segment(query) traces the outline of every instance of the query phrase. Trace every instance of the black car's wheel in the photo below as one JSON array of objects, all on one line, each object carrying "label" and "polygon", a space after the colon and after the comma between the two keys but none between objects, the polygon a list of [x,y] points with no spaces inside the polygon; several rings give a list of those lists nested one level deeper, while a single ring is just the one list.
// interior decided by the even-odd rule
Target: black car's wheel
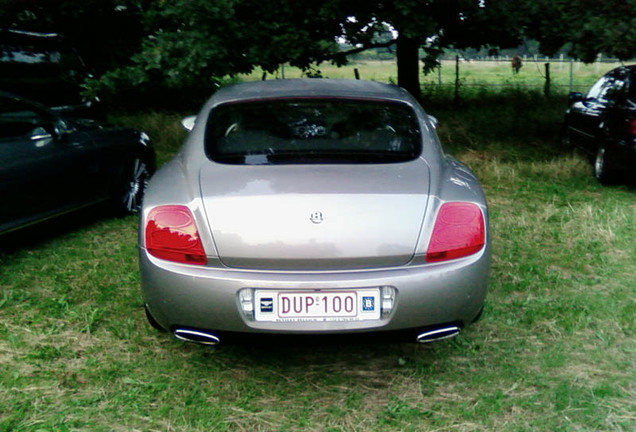
[{"label": "black car's wheel", "polygon": [[150,178],[152,173],[149,163],[144,157],[137,155],[129,159],[123,166],[119,180],[116,186],[113,198],[116,212],[121,215],[136,213],[140,210],[143,197]]},{"label": "black car's wheel", "polygon": [[616,173],[612,169],[609,164],[608,151],[604,145],[600,145],[598,149],[593,163],[594,169],[594,174],[597,180],[602,184],[611,184],[615,181]]}]

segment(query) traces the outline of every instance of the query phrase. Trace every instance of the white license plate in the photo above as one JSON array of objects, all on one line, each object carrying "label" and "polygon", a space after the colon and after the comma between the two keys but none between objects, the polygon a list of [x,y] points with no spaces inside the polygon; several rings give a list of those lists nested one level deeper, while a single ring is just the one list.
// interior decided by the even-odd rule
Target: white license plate
[{"label": "white license plate", "polygon": [[355,289],[357,290],[329,291],[283,291],[257,290],[254,297],[255,303],[254,308],[256,321],[290,322],[345,321],[378,320],[381,314],[381,306],[379,289]]}]

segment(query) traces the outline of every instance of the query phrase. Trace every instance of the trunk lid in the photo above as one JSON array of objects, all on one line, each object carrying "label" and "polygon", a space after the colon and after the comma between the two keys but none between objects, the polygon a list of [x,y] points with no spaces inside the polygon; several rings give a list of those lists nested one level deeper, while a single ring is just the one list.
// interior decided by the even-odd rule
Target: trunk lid
[{"label": "trunk lid", "polygon": [[429,168],[421,158],[406,163],[349,165],[237,165],[207,164],[200,170],[200,184],[206,216],[221,260],[228,267],[279,270],[327,270],[383,267],[404,265],[410,261],[415,251],[429,195]]}]

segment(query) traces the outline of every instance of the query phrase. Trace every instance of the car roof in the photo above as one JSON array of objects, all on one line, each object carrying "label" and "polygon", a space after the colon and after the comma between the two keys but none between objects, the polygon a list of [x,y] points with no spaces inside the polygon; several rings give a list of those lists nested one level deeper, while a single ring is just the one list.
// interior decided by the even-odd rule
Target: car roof
[{"label": "car roof", "polygon": [[38,47],[35,49],[49,49],[62,46],[63,41],[63,37],[56,33],[45,33],[3,28],[0,27],[0,43],[3,44],[22,46],[31,46]]},{"label": "car roof", "polygon": [[633,65],[622,65],[615,68],[609,71],[606,75],[613,74],[620,72],[627,73],[632,73],[632,74],[636,72],[636,64],[631,64]]},{"label": "car roof", "polygon": [[370,99],[385,99],[405,102],[411,104],[415,103],[413,97],[403,89],[397,86],[370,81],[345,79],[304,78],[306,79],[290,79],[248,82],[224,87],[215,93],[211,102],[215,105],[231,101],[303,97],[336,97]]},{"label": "car roof", "polygon": [[6,36],[10,35],[15,37],[16,39],[21,38],[43,38],[45,39],[58,38],[60,35],[56,33],[45,33],[16,29],[0,27],[0,34],[4,34]]}]

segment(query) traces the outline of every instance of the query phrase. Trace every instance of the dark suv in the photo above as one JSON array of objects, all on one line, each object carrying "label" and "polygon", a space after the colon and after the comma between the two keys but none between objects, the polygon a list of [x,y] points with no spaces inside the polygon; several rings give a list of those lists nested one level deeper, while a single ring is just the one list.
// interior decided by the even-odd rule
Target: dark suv
[{"label": "dark suv", "polygon": [[0,28],[0,90],[7,91],[41,103],[58,112],[77,117],[99,117],[98,101],[86,99],[81,94],[83,82],[89,75],[83,62],[75,50],[66,44],[60,35],[53,33],[40,33]]},{"label": "dark suv", "polygon": [[607,73],[592,86],[585,96],[578,92],[569,94],[571,105],[565,115],[564,141],[579,146],[589,151],[593,156],[595,177],[603,184],[612,183],[622,178],[630,182],[636,179],[636,65],[619,67]]}]

